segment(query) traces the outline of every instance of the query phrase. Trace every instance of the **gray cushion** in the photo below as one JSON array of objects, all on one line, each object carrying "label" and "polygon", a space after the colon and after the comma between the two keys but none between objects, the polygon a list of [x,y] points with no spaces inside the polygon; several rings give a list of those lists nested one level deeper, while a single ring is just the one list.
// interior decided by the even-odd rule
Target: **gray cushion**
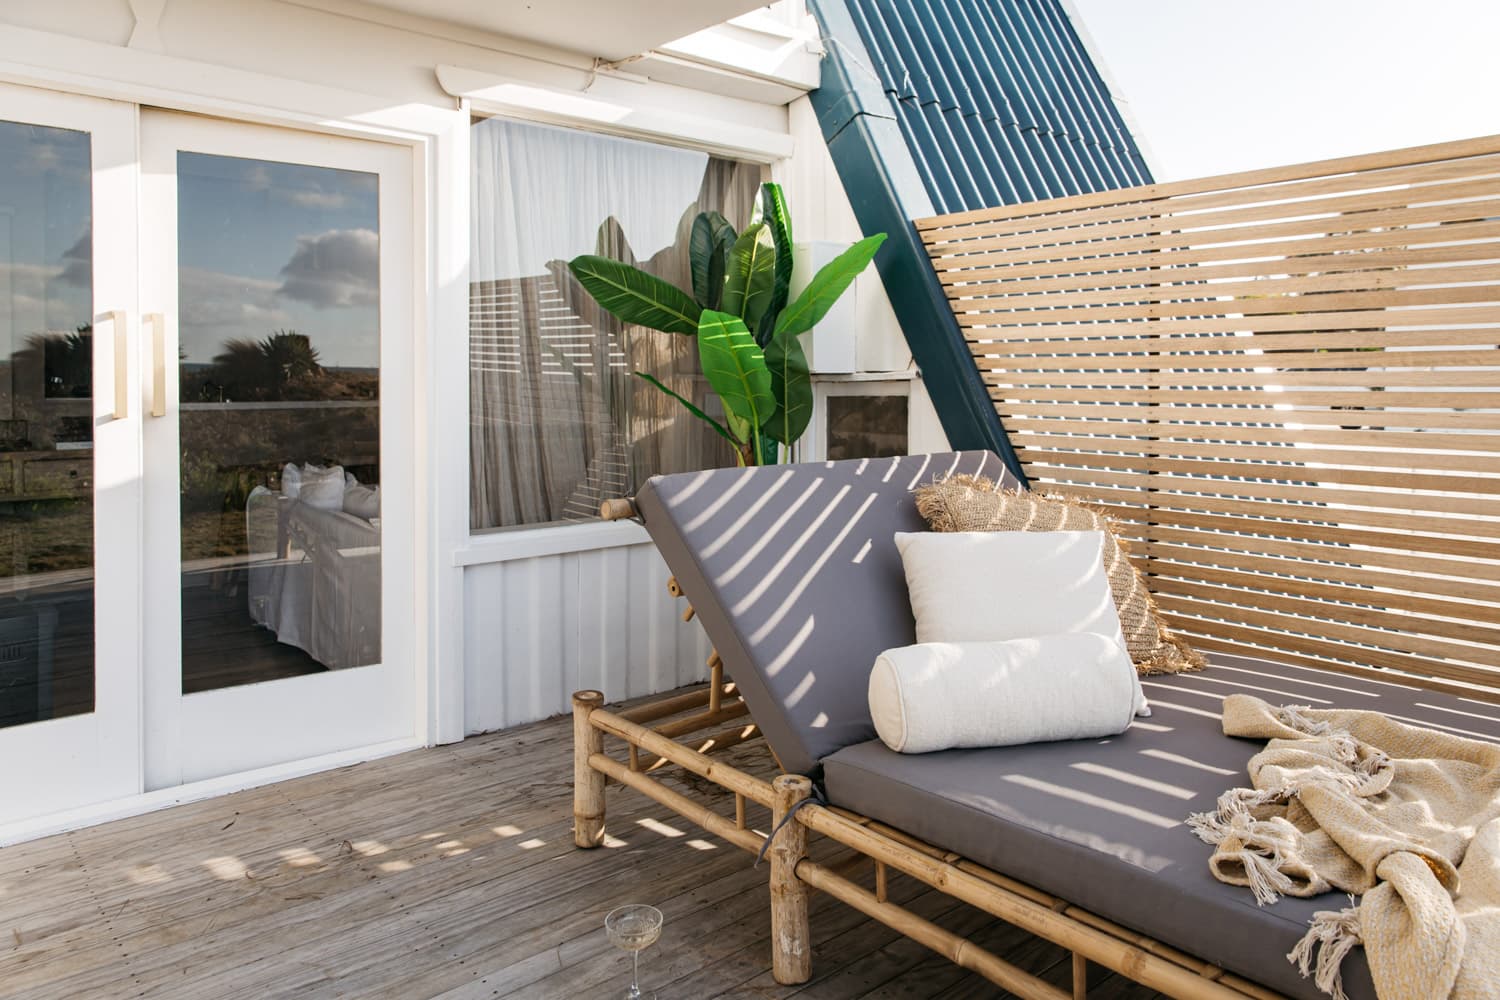
[{"label": "gray cushion", "polygon": [[825,754],[876,737],[866,696],[869,672],[881,651],[914,642],[914,624],[894,533],[924,528],[910,492],[918,484],[956,471],[999,478],[1007,475],[999,458],[987,451],[700,472],[651,478],[637,496],[637,507],[654,541],[685,593],[784,769],[807,773]]},{"label": "gray cushion", "polygon": [[[1316,1000],[1323,996],[1285,960],[1315,911],[1348,906],[1347,897],[1332,893],[1310,900],[1284,898],[1272,906],[1258,908],[1249,890],[1219,883],[1208,872],[1209,849],[1182,822],[1190,812],[1212,810],[1219,793],[1247,783],[1246,764],[1261,744],[1223,736],[1218,711],[1224,695],[1245,691],[1275,703],[1379,710],[1395,718],[1500,742],[1500,708],[1410,687],[1237,657],[1218,656],[1204,673],[1142,678],[1155,713],[1116,738],[901,756],[875,740],[845,748],[824,760],[826,789],[832,802],[881,821],[1288,995]],[[1375,997],[1363,950],[1358,948],[1344,964],[1344,984],[1352,1000]]]}]

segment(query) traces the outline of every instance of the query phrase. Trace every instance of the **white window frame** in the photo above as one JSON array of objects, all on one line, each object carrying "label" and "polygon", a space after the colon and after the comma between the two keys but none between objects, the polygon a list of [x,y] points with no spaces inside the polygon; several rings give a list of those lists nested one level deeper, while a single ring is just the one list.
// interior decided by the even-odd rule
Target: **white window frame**
[{"label": "white window frame", "polygon": [[[536,108],[519,101],[501,100],[496,94],[513,92],[482,88],[503,78],[451,67],[439,67],[439,83],[466,103],[470,117],[499,118],[530,124],[542,124],[694,150],[708,155],[762,165],[762,182],[773,180],[786,156],[790,156],[792,141],[789,135],[746,127],[727,127],[716,120],[667,112],[650,112],[621,117],[616,105],[574,95],[564,95],[530,86],[520,88],[523,93],[548,95]],[[635,522],[557,523],[472,528],[465,505],[465,543],[454,548],[453,565],[460,568],[650,543],[650,538],[643,526]],[[700,141],[703,136],[739,134],[739,143],[717,143]],[[465,436],[465,491],[469,485],[468,440]],[[549,110],[554,100],[570,111],[567,115]],[[467,83],[471,89],[460,97],[453,89]],[[643,114],[655,125],[638,129]],[[469,361],[465,339],[465,365]],[[671,122],[670,130],[661,122]]]}]

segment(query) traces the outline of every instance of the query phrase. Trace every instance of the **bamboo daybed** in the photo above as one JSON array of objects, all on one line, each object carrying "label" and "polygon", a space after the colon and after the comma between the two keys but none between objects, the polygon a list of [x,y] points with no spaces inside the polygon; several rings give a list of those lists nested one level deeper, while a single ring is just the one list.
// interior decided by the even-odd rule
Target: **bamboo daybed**
[{"label": "bamboo daybed", "polygon": [[[1218,733],[1217,699],[1235,690],[1275,691],[1288,702],[1327,704],[1332,696],[1431,725],[1450,726],[1461,716],[1462,729],[1500,740],[1500,718],[1456,697],[1398,684],[1231,656],[1216,656],[1207,672],[1146,679],[1157,713],[1116,739],[904,756],[875,741],[864,694],[870,664],[882,649],[912,641],[905,585],[891,536],[920,524],[909,488],[934,475],[957,471],[1003,476],[999,460],[989,452],[719,471],[654,478],[627,510],[640,515],[718,652],[709,690],[617,713],[605,709],[598,691],[575,694],[575,840],[583,848],[603,841],[605,779],[636,789],[738,847],[759,853],[766,839],[746,819],[751,802],[772,810],[771,873],[774,971],[779,982],[800,983],[810,975],[807,892],[824,891],[1022,997],[1062,998],[1068,994],[897,906],[885,896],[889,871],[900,872],[1074,952],[1075,996],[1082,996],[1088,960],[1175,997],[1319,996],[1282,958],[1326,900],[1284,899],[1274,907],[1256,908],[1248,892],[1215,882],[1207,872],[1207,851],[1180,821],[1205,808],[1241,774],[1256,746]],[[749,711],[786,773],[769,783],[678,742],[677,737],[739,719]],[[733,792],[736,815],[722,817],[650,775],[658,757]],[[808,835],[824,835],[875,861],[874,892],[806,857]],[[1354,1000],[1375,996],[1359,952],[1345,966],[1345,985]],[[627,764],[604,754],[604,737],[618,737],[631,748]],[[780,825],[817,782],[831,804],[809,803]],[[708,741],[721,748],[745,737],[744,721],[729,736]],[[703,710],[652,728],[653,722],[699,707]]]},{"label": "bamboo daybed", "polygon": [[[748,802],[770,808],[773,971],[786,984],[809,977],[808,891],[824,891],[1021,996],[1062,1000],[1064,992],[897,906],[885,893],[891,871],[902,873],[1073,952],[1073,997],[1084,996],[1087,961],[1178,998],[1321,997],[1283,958],[1313,912],[1343,901],[1283,899],[1268,908],[1208,875],[1208,852],[1180,822],[1242,779],[1255,745],[1221,736],[1217,700],[1238,689],[1286,703],[1368,708],[1439,730],[1500,740],[1500,325],[1500,137],[926,219],[916,223],[1022,469],[1045,489],[1099,503],[1115,519],[1169,624],[1211,659],[1206,672],[1144,679],[1157,714],[1112,740],[900,757],[873,740],[865,687],[875,656],[914,637],[894,531],[922,528],[908,489],[949,470],[1007,475],[990,452],[701,473],[652,479],[634,501],[606,503],[606,516],[641,516],[717,651],[709,690],[616,714],[592,691],[575,695],[575,841],[584,848],[602,842],[606,778],[635,788],[751,853],[766,843],[745,817]],[[786,774],[769,783],[709,758],[676,738],[739,719],[741,727],[706,741],[722,748],[748,737],[748,711]],[[651,777],[642,751],[732,791],[736,815],[721,817]],[[874,891],[806,857],[808,835],[828,837],[875,861]],[[1344,961],[1344,986],[1354,1000],[1375,996],[1361,949]],[[629,764],[602,753],[606,734],[630,746]],[[801,806],[819,783],[829,801]]]}]

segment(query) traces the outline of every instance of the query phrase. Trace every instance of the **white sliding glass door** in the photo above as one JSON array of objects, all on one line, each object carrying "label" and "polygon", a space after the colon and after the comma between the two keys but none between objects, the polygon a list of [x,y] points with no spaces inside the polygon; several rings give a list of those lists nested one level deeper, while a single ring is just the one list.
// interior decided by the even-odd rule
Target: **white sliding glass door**
[{"label": "white sliding glass door", "polygon": [[414,394],[415,244],[411,148],[141,109],[132,105],[0,84],[0,839],[62,813],[163,788],[412,739],[418,728]]},{"label": "white sliding glass door", "polygon": [[136,387],[136,109],[129,105],[0,84],[0,826],[131,794],[140,789],[141,618],[140,614],[141,416]]},{"label": "white sliding glass door", "polygon": [[414,310],[411,152],[402,147],[145,110],[141,117],[142,261],[142,331],[149,362],[145,424],[145,776],[147,788],[160,788],[413,736],[416,728],[412,330]]}]

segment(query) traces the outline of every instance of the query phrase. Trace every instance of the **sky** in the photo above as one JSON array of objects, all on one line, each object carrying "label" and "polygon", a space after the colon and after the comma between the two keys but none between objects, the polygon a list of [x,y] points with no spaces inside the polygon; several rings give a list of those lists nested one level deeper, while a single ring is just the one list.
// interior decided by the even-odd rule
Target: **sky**
[{"label": "sky", "polygon": [[[262,340],[280,329],[308,334],[326,366],[372,368],[378,365],[378,177],[372,173],[183,152],[178,159],[178,315],[182,351],[189,364],[209,364],[230,339]],[[73,331],[91,318],[91,225],[89,140],[86,133],[0,121],[0,358],[24,347],[33,335]]]},{"label": "sky", "polygon": [[308,334],[324,365],[372,368],[378,366],[378,195],[376,174],[302,165],[184,152],[178,155],[179,275],[179,330],[183,355],[189,364],[209,363],[231,339],[261,340],[281,329]]},{"label": "sky", "polygon": [[1500,133],[1500,0],[1259,0],[1249,3],[1221,0],[1072,0],[1120,97],[1127,101],[1136,138],[1143,139],[1157,180],[1176,180]]}]

